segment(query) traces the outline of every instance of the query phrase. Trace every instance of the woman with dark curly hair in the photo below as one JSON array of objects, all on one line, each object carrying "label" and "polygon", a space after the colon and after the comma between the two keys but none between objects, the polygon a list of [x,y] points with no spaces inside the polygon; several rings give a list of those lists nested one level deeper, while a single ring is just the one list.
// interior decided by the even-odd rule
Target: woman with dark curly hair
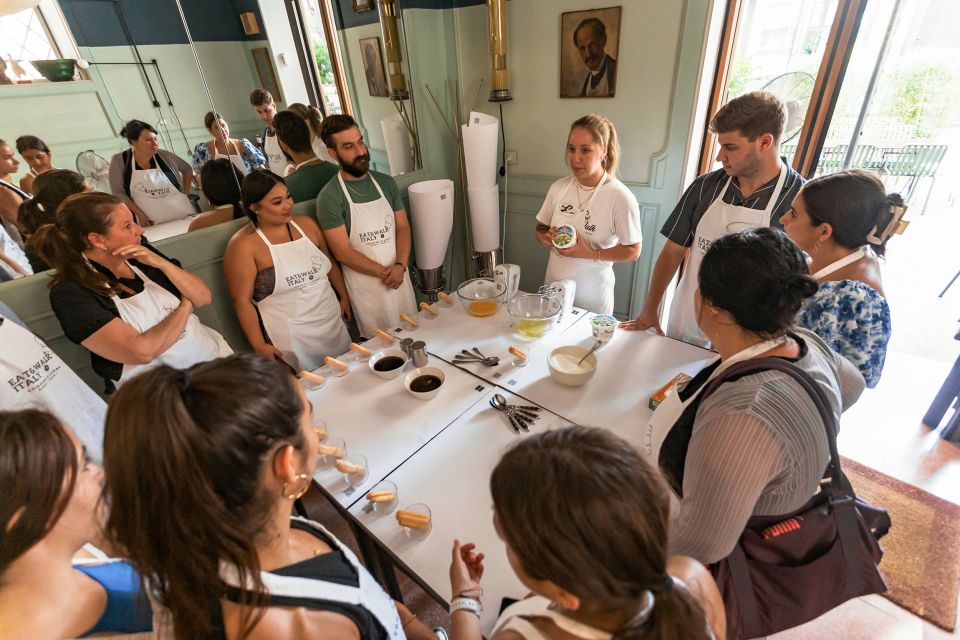
[{"label": "woman with dark curly hair", "polygon": [[788,374],[768,369],[724,382],[702,402],[698,398],[705,385],[734,364],[758,358],[782,358],[797,365],[821,385],[836,416],[855,402],[864,388],[864,380],[850,362],[833,352],[815,333],[794,326],[797,310],[817,289],[801,251],[782,231],[760,227],[715,239],[702,260],[695,304],[699,327],[720,354],[677,393],[672,393],[656,410],[648,427],[646,453],[659,465],[678,498],[671,530],[671,552],[691,556],[706,564],[715,563],[730,554],[751,516],[787,514],[802,507],[816,491],[830,457],[825,425],[811,396]]}]

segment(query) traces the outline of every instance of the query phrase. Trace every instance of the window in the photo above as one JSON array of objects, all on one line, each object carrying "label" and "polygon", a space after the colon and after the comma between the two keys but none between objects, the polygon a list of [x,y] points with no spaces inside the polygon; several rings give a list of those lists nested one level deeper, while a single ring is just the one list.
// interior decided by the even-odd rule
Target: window
[{"label": "window", "polygon": [[7,78],[12,82],[19,80],[41,80],[42,76],[30,61],[53,59],[60,57],[44,21],[39,9],[33,8],[0,17],[0,56],[6,60],[4,72]]},{"label": "window", "polygon": [[[17,82],[18,79],[35,82],[46,82],[31,61],[65,58],[79,60],[81,56],[64,17],[57,0],[40,0],[39,6],[7,15],[0,16],[0,83]],[[85,71],[79,70],[81,77],[86,78]]]}]

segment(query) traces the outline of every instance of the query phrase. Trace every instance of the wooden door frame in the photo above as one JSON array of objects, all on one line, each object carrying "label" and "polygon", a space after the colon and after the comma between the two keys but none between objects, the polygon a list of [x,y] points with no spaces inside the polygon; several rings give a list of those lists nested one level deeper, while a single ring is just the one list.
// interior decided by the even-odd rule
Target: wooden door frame
[{"label": "wooden door frame", "polygon": [[[792,164],[794,169],[807,179],[815,172],[861,23],[868,0],[839,0],[837,9],[816,79],[802,130],[797,138],[797,149]],[[709,172],[713,164],[713,149],[715,145],[716,135],[710,131],[709,123],[713,116],[726,101],[726,88],[739,34],[739,26],[744,0],[727,0],[724,22],[704,130],[698,166],[698,176]]]}]

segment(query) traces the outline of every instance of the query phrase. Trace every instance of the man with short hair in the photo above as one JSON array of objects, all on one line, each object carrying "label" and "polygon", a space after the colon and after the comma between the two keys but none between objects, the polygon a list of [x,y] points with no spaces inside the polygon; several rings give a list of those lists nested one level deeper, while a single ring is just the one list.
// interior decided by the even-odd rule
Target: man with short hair
[{"label": "man with short hair", "polygon": [[411,242],[410,226],[396,182],[390,176],[369,170],[370,157],[358,125],[351,116],[338,114],[324,118],[319,134],[331,158],[339,164],[340,170],[336,180],[330,180],[317,197],[318,218],[328,244],[341,265],[361,335],[371,338],[377,328],[386,329],[400,325],[400,312],[412,315],[417,311],[414,293],[407,271]]},{"label": "man with short hair", "polygon": [[584,97],[611,97],[615,96],[616,70],[616,61],[604,51],[607,41],[605,24],[595,16],[582,21],[573,32],[574,43],[588,71],[579,96]]},{"label": "man with short hair", "polygon": [[698,326],[694,301],[702,258],[713,241],[724,235],[750,228],[779,225],[779,218],[789,210],[804,181],[779,154],[779,145],[786,120],[786,107],[780,99],[768,92],[752,92],[733,99],[719,110],[710,123],[710,130],[717,135],[720,148],[717,157],[723,168],[697,178],[686,191],[660,231],[667,239],[655,264],[645,304],[641,312],[634,320],[623,323],[623,328],[641,330],[652,328],[663,336],[658,310],[664,294],[689,248],[690,253],[671,305],[666,335],[697,345],[710,346],[709,336],[704,336]]},{"label": "man with short hair", "polygon": [[258,117],[266,126],[262,136],[258,136],[257,144],[263,151],[267,161],[266,168],[278,175],[282,176],[287,163],[273,129],[273,119],[277,112],[277,107],[271,94],[264,89],[258,88],[252,91],[250,95],[250,103],[255,109]]},{"label": "man with short hair", "polygon": [[280,111],[274,118],[272,124],[283,153],[293,166],[293,170],[285,179],[286,185],[295,203],[314,200],[323,188],[337,172],[337,166],[330,162],[326,162],[318,158],[312,149],[309,129],[305,121],[298,115],[290,111]]}]

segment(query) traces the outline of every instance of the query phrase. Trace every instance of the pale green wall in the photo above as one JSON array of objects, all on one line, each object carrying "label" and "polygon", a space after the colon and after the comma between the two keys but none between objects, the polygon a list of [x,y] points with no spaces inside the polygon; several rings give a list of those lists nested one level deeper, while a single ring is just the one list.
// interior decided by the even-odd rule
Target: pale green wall
[{"label": "pale green wall", "polygon": [[[584,9],[580,0],[515,0],[509,3],[510,41],[508,63],[514,100],[503,105],[507,148],[518,151],[518,164],[510,167],[507,208],[505,260],[522,265],[522,288],[533,291],[542,281],[548,255],[533,239],[536,215],[551,182],[569,173],[564,160],[564,147],[570,123],[585,113],[601,112],[617,126],[622,152],[619,178],[632,190],[640,204],[644,245],[639,261],[615,266],[617,277],[615,312],[624,317],[638,312],[644,299],[651,269],[662,243],[658,231],[680,194],[682,165],[685,152],[709,2],[705,0],[674,1],[638,0],[623,4],[616,98],[559,99],[560,20],[562,12]],[[471,100],[480,77],[489,88],[489,59],[487,54],[485,5],[457,9],[455,18],[459,60],[464,99]],[[479,109],[497,116],[496,105],[481,99]]]},{"label": "pale green wall", "polygon": [[[41,137],[53,150],[56,167],[75,169],[75,155],[82,150],[93,149],[107,158],[129,145],[118,134],[123,122],[135,118],[157,125],[161,115],[168,124],[172,146],[167,141],[167,132],[160,126],[162,145],[189,161],[188,146],[176,125],[175,110],[184,128],[190,148],[210,137],[203,125],[203,115],[211,109],[190,46],[178,45],[143,45],[139,47],[143,60],[157,59],[175,109],[169,108],[155,69],[146,67],[161,105],[160,116],[152,105],[146,84],[138,67],[132,65],[114,66],[90,66],[90,80],[85,81],[28,85],[0,86],[0,102],[3,108],[4,120],[0,127],[0,137],[12,144],[17,135],[32,134]],[[248,101],[249,92],[257,85],[250,61],[249,48],[265,43],[238,42],[198,42],[196,46],[215,105],[229,122],[232,136],[253,138],[263,128]],[[80,54],[91,62],[135,61],[131,48],[123,47],[83,47]],[[19,176],[28,169],[22,162]]]}]

